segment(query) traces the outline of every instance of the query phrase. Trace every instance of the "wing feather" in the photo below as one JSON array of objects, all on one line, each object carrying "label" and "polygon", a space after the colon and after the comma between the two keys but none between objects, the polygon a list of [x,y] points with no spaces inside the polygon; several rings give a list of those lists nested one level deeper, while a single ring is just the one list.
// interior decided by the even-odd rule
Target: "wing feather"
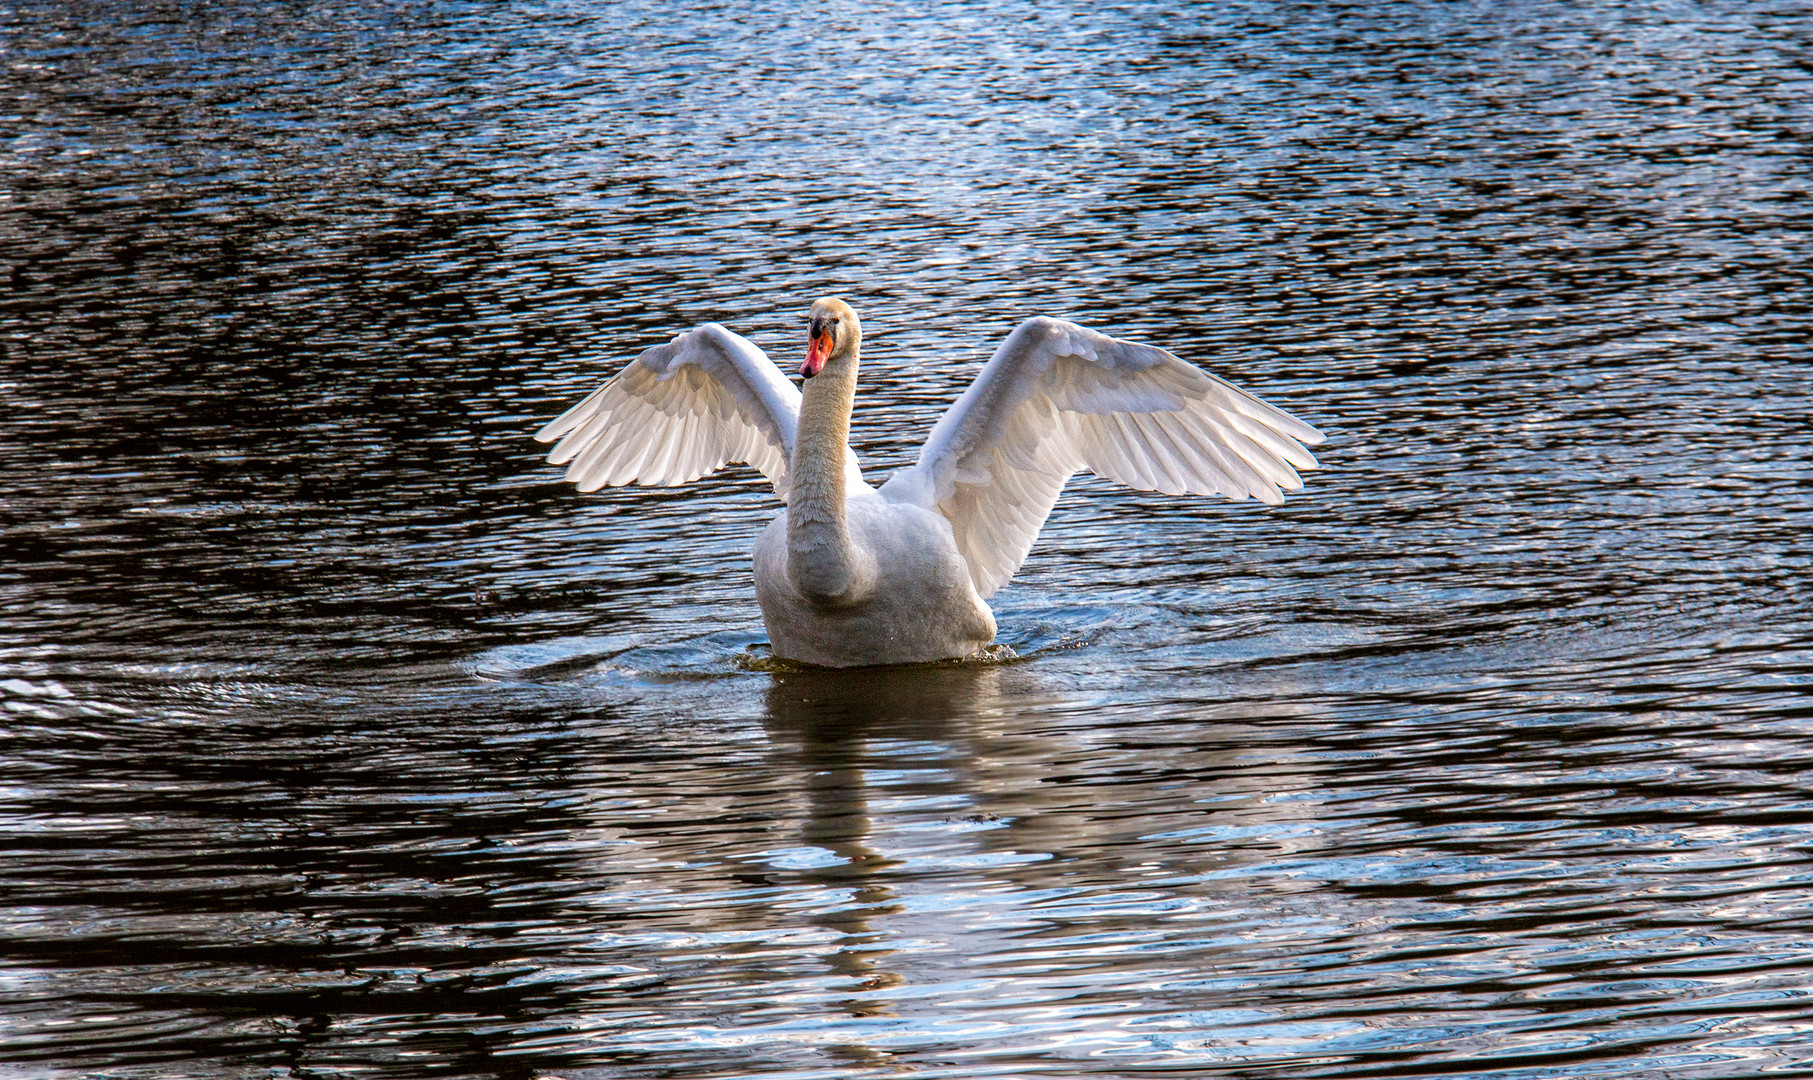
[{"label": "wing feather", "polygon": [[584,491],[630,483],[669,486],[690,482],[731,462],[746,462],[764,474],[784,500],[788,489],[787,469],[797,425],[800,392],[755,344],[715,323],[707,323],[643,352],[618,374],[535,434],[536,440],[556,443],[547,457],[551,463],[569,465],[565,477]]},{"label": "wing feather", "polygon": [[1317,429],[1159,348],[1119,340],[1062,320],[1040,317],[1024,321],[1002,344],[972,384],[933,428],[916,465],[897,474],[881,489],[884,496],[936,509],[948,519],[979,594],[989,596],[1021,565],[1066,481],[1083,468],[1139,489],[1282,502],[1283,492],[1302,488],[1299,472],[1319,465],[1307,447],[1324,441]]},{"label": "wing feather", "polygon": [[1140,434],[1151,450],[1154,463],[1166,486],[1159,489],[1167,494],[1180,495],[1189,493],[1189,478],[1194,471],[1182,462],[1180,449],[1156,418],[1159,414],[1132,414],[1130,418],[1139,429]]},{"label": "wing feather", "polygon": [[1245,490],[1243,485],[1237,487],[1225,462],[1210,443],[1205,440],[1186,415],[1180,412],[1156,413],[1154,418],[1170,436],[1192,475],[1203,482],[1204,487],[1213,489],[1215,493],[1236,497]]}]

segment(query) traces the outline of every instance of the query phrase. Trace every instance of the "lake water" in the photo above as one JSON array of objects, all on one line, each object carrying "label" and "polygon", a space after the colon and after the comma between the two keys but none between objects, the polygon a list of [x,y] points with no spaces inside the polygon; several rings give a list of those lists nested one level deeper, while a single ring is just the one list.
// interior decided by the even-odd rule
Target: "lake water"
[{"label": "lake water", "polygon": [[[1721,1077],[1813,1071],[1813,16],[1793,3],[1222,5],[86,4],[23,0],[0,14],[0,999],[0,1077]],[[769,670],[747,554],[775,502],[747,468],[682,488],[575,494],[528,435],[646,346],[714,318],[796,364],[808,302],[834,292],[862,309],[867,343],[855,442],[872,479],[912,460],[924,432],[1012,324],[1044,312],[1173,349],[1323,428],[1322,469],[1281,508],[1149,495],[1079,477],[995,609],[1016,663],[834,673]]]}]

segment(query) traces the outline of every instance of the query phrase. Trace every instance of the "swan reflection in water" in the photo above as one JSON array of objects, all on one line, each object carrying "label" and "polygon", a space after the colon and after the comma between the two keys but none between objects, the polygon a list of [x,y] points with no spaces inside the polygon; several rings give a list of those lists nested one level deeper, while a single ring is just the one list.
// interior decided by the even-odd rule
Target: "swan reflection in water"
[{"label": "swan reflection in water", "polygon": [[[893,951],[874,947],[892,935],[871,925],[871,920],[904,914],[900,896],[887,873],[901,862],[882,853],[871,843],[870,774],[881,769],[924,764],[924,758],[890,761],[889,747],[913,746],[922,749],[953,745],[967,715],[997,699],[998,666],[963,664],[868,669],[861,672],[810,670],[774,674],[765,696],[767,729],[783,768],[798,771],[807,802],[799,840],[830,857],[797,873],[803,881],[849,892],[848,904],[815,914],[812,923],[843,935],[845,944],[830,958],[831,973],[848,978],[863,992],[881,991],[904,983],[904,976],[882,966]],[[840,1004],[855,1017],[892,1015],[883,1003],[857,998]]]},{"label": "swan reflection in water", "polygon": [[[1200,705],[1168,718],[1132,717],[1121,728],[1082,723],[1062,698],[1041,692],[1033,667],[1015,664],[957,664],[846,671],[800,671],[772,675],[763,700],[774,765],[796,776],[802,804],[796,839],[811,852],[790,870],[792,880],[847,892],[847,901],[813,916],[810,923],[844,936],[828,964],[858,990],[839,1005],[853,1016],[892,1016],[889,990],[904,983],[967,985],[975,976],[951,969],[951,958],[995,958],[1014,970],[1020,993],[1049,980],[1054,994],[1077,966],[1036,955],[1055,924],[1097,935],[1151,936],[1154,917],[1127,898],[1161,889],[1186,921],[1194,913],[1214,923],[1273,917],[1254,911],[1253,868],[1317,845],[1314,765],[1290,748],[1269,761],[1251,752],[1254,705]],[[1036,891],[1058,898],[1055,906],[1011,904],[1004,897]],[[911,903],[921,890],[932,901],[969,897],[959,909]],[[1289,721],[1290,702],[1264,705],[1268,722]]]}]

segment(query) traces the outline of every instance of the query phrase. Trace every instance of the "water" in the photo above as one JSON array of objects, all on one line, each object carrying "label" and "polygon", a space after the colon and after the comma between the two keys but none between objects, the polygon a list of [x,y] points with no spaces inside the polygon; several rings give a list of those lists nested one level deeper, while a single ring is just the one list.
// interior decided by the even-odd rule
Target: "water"
[{"label": "water", "polygon": [[[1795,4],[1144,6],[142,5],[131,10],[31,1],[0,10],[0,396],[0,1075],[27,1077],[1459,1076],[1684,1078],[1813,1073],[1813,606],[1809,599],[1813,25]],[[902,464],[998,337],[1025,315],[1051,312],[1175,349],[1321,426],[1325,467],[1281,509],[1148,495],[1077,480],[995,610],[1018,663],[837,674],[768,671],[746,554],[773,503],[747,469],[684,489],[574,495],[527,435],[645,345],[711,318],[794,360],[809,300],[835,291],[860,306],[868,343],[856,439],[872,478]]]}]

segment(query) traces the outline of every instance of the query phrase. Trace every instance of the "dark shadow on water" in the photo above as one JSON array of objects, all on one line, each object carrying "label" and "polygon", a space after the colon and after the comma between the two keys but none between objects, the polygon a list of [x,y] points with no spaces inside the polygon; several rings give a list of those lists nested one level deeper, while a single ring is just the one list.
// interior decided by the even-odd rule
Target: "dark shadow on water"
[{"label": "dark shadow on water", "polygon": [[997,706],[1001,671],[995,664],[953,663],[846,669],[808,669],[774,673],[765,698],[767,726],[778,741],[839,744],[871,737],[942,739],[948,736],[953,721]]}]

